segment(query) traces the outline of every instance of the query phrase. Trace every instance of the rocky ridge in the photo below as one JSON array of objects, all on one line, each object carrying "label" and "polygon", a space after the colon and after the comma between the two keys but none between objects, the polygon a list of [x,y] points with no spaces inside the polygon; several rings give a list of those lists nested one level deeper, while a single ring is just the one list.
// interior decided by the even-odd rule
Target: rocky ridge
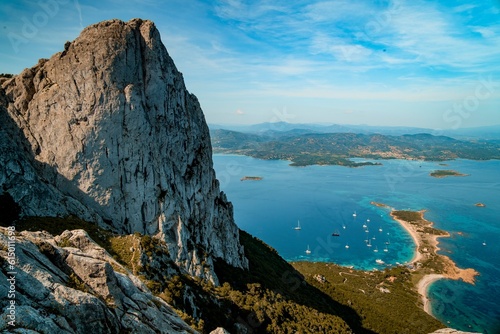
[{"label": "rocky ridge", "polygon": [[75,41],[66,43],[64,50],[9,79],[0,79],[0,183],[3,192],[8,192],[21,207],[23,216],[56,216],[75,215],[83,219],[110,226],[122,233],[138,232],[156,236],[167,243],[170,255],[177,265],[188,273],[218,283],[213,267],[213,259],[219,258],[236,267],[246,268],[248,264],[239,241],[238,230],[233,220],[231,204],[220,190],[212,165],[209,132],[198,99],[187,91],[182,77],[161,41],[159,33],[152,22],[135,19],[128,22],[117,20],[106,21],[87,27]]},{"label": "rocky ridge", "polygon": [[[55,237],[46,232],[29,232],[25,231],[15,235],[16,267],[15,276],[15,323],[17,330],[24,329],[37,333],[180,333],[196,333],[173,310],[168,304],[161,299],[152,295],[148,288],[135,276],[111,257],[105,250],[94,242],[84,230],[67,231]],[[0,228],[0,259],[3,264],[9,260],[8,253],[10,232],[5,228]],[[9,312],[4,304],[4,312],[0,318],[0,330],[13,327],[7,325],[12,319],[8,317]],[[9,287],[3,283],[0,287],[0,295],[7,296]],[[4,282],[12,275],[1,270],[0,279]]]}]

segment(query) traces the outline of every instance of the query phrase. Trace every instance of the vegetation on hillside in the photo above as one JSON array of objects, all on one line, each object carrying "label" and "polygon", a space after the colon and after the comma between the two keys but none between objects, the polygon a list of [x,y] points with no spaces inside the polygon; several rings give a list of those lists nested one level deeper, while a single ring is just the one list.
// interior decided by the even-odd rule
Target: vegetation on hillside
[{"label": "vegetation on hillside", "polygon": [[[16,222],[16,230],[46,230],[53,234],[59,234],[67,229],[85,229],[91,237],[144,282],[152,292],[172,305],[178,314],[195,329],[205,334],[220,326],[235,333],[245,330],[250,333],[428,333],[444,326],[421,310],[418,296],[413,287],[408,270],[402,267],[394,268],[379,272],[368,272],[352,270],[332,264],[318,263],[296,263],[292,265],[282,259],[274,249],[244,231],[240,231],[240,240],[245,248],[245,253],[249,261],[250,271],[232,267],[221,261],[216,261],[215,268],[221,286],[215,286],[209,282],[183,274],[168,256],[168,248],[164,242],[138,233],[131,235],[117,235],[74,217],[60,218],[32,217]],[[319,282],[317,277],[324,277],[324,281]],[[76,287],[78,283],[76,276],[74,282]]]},{"label": "vegetation on hillside", "polygon": [[402,266],[387,268],[381,271],[364,271],[354,270],[333,264],[300,262],[292,264],[305,276],[308,283],[317,288],[338,302],[351,307],[361,317],[363,326],[372,330],[377,333],[392,333],[396,334],[409,333],[430,333],[444,326],[441,323],[424,312],[420,305],[419,296],[414,287],[411,273],[406,267]]}]

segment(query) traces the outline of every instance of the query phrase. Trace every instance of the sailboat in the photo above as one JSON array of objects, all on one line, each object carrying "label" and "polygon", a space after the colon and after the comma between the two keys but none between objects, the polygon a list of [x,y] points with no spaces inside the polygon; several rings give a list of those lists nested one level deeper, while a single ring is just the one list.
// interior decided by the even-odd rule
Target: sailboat
[{"label": "sailboat", "polygon": [[384,249],[384,252],[388,252],[388,249],[387,244]]},{"label": "sailboat", "polygon": [[346,229],[346,225],[344,224],[342,224],[342,228],[345,229]]},{"label": "sailboat", "polygon": [[346,249],[349,249],[350,246],[347,244],[345,246]]},{"label": "sailboat", "polygon": [[368,240],[367,246],[370,247],[372,247],[371,242],[371,240]]},{"label": "sailboat", "polygon": [[306,254],[310,254],[311,252],[310,247],[309,249],[309,245],[308,244],[306,251],[305,252]]},{"label": "sailboat", "polygon": [[354,211],[353,216],[354,217],[356,217],[357,216],[356,211]]},{"label": "sailboat", "polygon": [[300,221],[298,221],[298,223],[296,227],[293,228],[296,230],[301,230]]},{"label": "sailboat", "polygon": [[339,234],[338,230],[335,230],[332,234],[332,236],[340,236],[340,232]]},{"label": "sailboat", "polygon": [[374,251],[374,252],[378,252],[378,249],[376,245]]},{"label": "sailboat", "polygon": [[484,240],[482,244],[484,246],[486,246],[486,242]]}]

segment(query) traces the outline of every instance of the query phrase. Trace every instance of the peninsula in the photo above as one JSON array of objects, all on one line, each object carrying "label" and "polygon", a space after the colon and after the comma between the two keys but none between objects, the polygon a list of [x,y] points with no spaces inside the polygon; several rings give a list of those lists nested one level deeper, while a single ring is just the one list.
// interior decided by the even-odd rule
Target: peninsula
[{"label": "peninsula", "polygon": [[434,228],[432,223],[424,218],[425,210],[417,211],[399,211],[392,208],[391,217],[398,222],[406,229],[413,239],[416,245],[416,251],[413,259],[409,263],[413,268],[413,280],[422,299],[423,308],[426,313],[432,315],[431,309],[427,293],[429,286],[435,281],[443,278],[456,280],[460,279],[467,283],[475,284],[475,277],[480,274],[472,268],[466,269],[458,268],[456,264],[447,256],[436,253],[439,249],[438,244],[438,238],[451,236],[448,232]]}]

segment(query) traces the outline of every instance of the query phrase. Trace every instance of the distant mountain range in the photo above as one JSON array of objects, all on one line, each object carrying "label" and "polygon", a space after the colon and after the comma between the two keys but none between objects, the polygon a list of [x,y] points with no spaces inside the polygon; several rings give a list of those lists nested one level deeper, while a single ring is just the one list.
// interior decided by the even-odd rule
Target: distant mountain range
[{"label": "distant mountain range", "polygon": [[500,124],[496,125],[479,127],[439,130],[427,128],[409,127],[387,126],[351,125],[329,124],[316,124],[298,123],[276,122],[268,123],[262,123],[250,125],[232,125],[208,124],[211,130],[221,129],[249,133],[268,133],[293,132],[298,134],[303,133],[346,133],[369,134],[378,134],[398,136],[399,135],[425,133],[446,136],[458,139],[476,140],[480,139],[487,140],[500,140]]},{"label": "distant mountain range", "polygon": [[[316,132],[306,129],[290,128],[290,124],[282,123],[280,129],[276,123],[274,129],[261,125],[254,126],[253,129],[263,129],[259,132],[247,133],[221,129],[211,130],[212,145],[214,153],[232,153],[241,154],[263,159],[276,159],[291,160],[293,165],[299,166],[316,164],[329,165],[343,165],[353,167],[377,164],[372,162],[353,162],[350,158],[427,160],[438,161],[450,160],[460,158],[477,160],[500,159],[500,142],[495,140],[460,140],[445,136],[436,136],[426,133],[396,135],[370,134],[346,132],[340,133],[332,133]],[[325,127],[319,128],[325,131]]]}]

